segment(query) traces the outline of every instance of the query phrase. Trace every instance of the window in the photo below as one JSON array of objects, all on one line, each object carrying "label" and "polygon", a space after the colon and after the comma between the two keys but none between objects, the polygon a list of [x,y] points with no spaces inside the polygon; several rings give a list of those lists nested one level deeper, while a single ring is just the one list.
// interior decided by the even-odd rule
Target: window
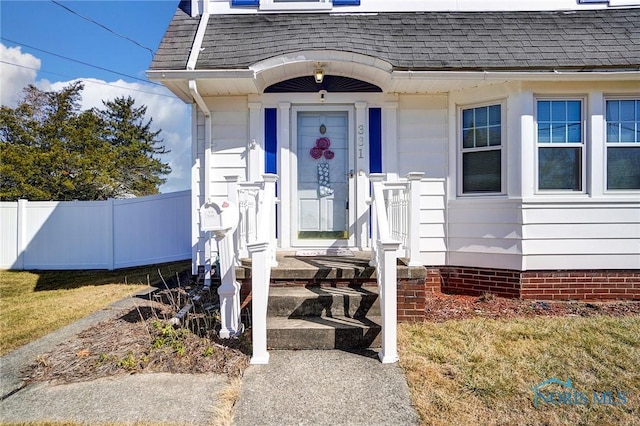
[{"label": "window", "polygon": [[620,100],[606,100],[606,125],[607,189],[611,190],[632,189],[640,189],[640,100],[620,99]]},{"label": "window", "polygon": [[232,7],[254,7],[258,6],[262,9],[283,10],[305,10],[330,9],[334,6],[360,6],[360,0],[277,0],[231,0]]},{"label": "window", "polygon": [[461,150],[462,194],[487,193],[502,193],[502,110],[501,105],[492,105],[462,110],[462,142]]},{"label": "window", "polygon": [[583,191],[584,135],[582,117],[582,100],[537,100],[538,186],[538,190],[556,190]]}]

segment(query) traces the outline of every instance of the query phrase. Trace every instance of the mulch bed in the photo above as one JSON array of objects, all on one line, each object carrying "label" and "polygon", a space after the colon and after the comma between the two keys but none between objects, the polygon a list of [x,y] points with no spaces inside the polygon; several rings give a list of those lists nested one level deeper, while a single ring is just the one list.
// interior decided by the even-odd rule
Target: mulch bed
[{"label": "mulch bed", "polygon": [[[217,337],[215,329],[194,328],[197,334],[183,328],[175,328],[167,321],[177,313],[170,303],[166,303],[171,297],[154,298],[157,299],[135,303],[144,305],[135,308],[121,316],[89,328],[70,341],[58,346],[54,351],[41,355],[24,373],[26,382],[49,381],[60,383],[81,382],[112,375],[162,372],[177,373],[218,373],[232,377],[241,375],[248,364],[248,337],[222,341]],[[196,315],[191,324],[202,323],[202,319]],[[179,291],[173,288],[172,293]]]},{"label": "mulch bed", "polygon": [[459,320],[479,317],[494,319],[525,317],[527,318],[541,316],[583,316],[605,315],[617,317],[629,315],[640,315],[640,302],[606,302],[598,303],[530,301],[495,297],[491,295],[479,296],[454,295],[439,293],[435,293],[427,299],[425,321],[442,322],[449,320]]}]

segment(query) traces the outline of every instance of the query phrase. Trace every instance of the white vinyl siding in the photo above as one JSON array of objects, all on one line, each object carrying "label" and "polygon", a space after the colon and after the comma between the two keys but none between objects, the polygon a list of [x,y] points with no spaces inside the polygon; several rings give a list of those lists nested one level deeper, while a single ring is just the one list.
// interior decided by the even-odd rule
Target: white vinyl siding
[{"label": "white vinyl siding", "polygon": [[397,154],[398,173],[401,178],[412,172],[425,172],[425,177],[421,183],[420,214],[420,261],[426,265],[441,265],[446,263],[445,204],[446,200],[447,128],[447,112],[448,98],[444,95],[403,95],[398,98]]},{"label": "white vinyl siding", "polygon": [[[462,11],[466,12],[479,11],[501,11],[505,10],[528,11],[557,11],[603,9],[611,7],[640,5],[640,0],[604,0],[597,3],[588,3],[584,1],[580,3],[575,0],[545,0],[527,1],[499,0],[441,0],[435,1],[413,0],[361,0],[359,5],[347,6],[343,1],[339,7],[338,2],[334,0],[334,11],[343,11],[351,13],[390,12],[400,12],[413,11],[417,12],[440,11]],[[213,13],[219,14],[240,13],[256,13],[260,0],[249,1],[208,0],[211,5],[209,6]],[[307,3],[303,0],[296,3],[302,4]],[[294,8],[289,10],[291,12],[295,12]]]},{"label": "white vinyl siding", "polygon": [[522,230],[521,203],[513,200],[491,199],[468,199],[450,200],[447,211],[448,229],[447,234],[449,257],[447,264],[479,267],[513,269],[520,270],[522,261]]},{"label": "white vinyl siding", "polygon": [[[226,176],[239,176],[241,180],[246,180],[247,168],[246,154],[249,137],[249,111],[246,97],[218,97],[205,99],[211,111],[212,130],[211,135],[211,146],[210,195],[214,199],[228,198]],[[194,257],[198,265],[202,265],[207,245],[207,234],[200,231],[198,210],[205,201],[204,195],[205,135],[205,119],[203,114],[198,110],[196,120],[195,150],[196,156],[194,163],[196,171],[193,183],[193,229],[194,243],[196,247]],[[218,249],[211,245],[210,250],[214,252]]]},{"label": "white vinyl siding", "polygon": [[440,179],[426,178],[421,183],[420,212],[419,224],[420,242],[419,246],[420,256],[420,261],[426,265],[442,265],[446,264],[446,229],[445,210],[446,196],[445,189],[446,187],[444,178]]},{"label": "white vinyl siding", "polygon": [[401,177],[411,172],[425,172],[425,178],[444,178],[446,174],[447,148],[447,96],[401,96],[398,105],[398,135],[397,139],[398,149],[398,172]]},{"label": "white vinyl siding", "polygon": [[333,6],[331,0],[260,0],[260,9],[263,10],[293,11],[300,10],[314,10],[331,9]]},{"label": "white vinyl siding", "polygon": [[523,270],[548,269],[640,269],[640,214],[640,204],[636,201],[610,203],[606,201],[593,202],[525,203],[522,207],[523,223]]}]

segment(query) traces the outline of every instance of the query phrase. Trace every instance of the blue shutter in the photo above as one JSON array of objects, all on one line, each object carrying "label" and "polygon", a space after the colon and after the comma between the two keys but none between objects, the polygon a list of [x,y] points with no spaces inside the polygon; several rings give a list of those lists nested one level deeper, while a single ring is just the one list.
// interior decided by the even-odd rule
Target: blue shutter
[{"label": "blue shutter", "polygon": [[260,2],[260,0],[232,0],[231,3],[232,6],[259,6]]},{"label": "blue shutter", "polygon": [[382,173],[382,112],[381,108],[369,108],[369,169],[370,173]]},{"label": "blue shutter", "polygon": [[[277,174],[277,108],[265,108],[265,173]],[[276,229],[276,238],[279,238],[278,220],[279,210],[279,205],[276,205],[274,222]],[[279,191],[278,184],[276,181],[276,196]]]},{"label": "blue shutter", "polygon": [[265,108],[265,173],[270,173],[277,174],[277,108]]},{"label": "blue shutter", "polygon": [[355,6],[359,6],[360,4],[360,0],[333,0],[333,5],[336,6],[351,5]]}]

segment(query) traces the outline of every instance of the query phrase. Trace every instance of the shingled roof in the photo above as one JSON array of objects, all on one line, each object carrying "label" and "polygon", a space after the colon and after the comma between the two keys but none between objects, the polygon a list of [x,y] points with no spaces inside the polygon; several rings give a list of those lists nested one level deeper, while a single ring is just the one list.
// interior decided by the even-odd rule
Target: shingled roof
[{"label": "shingled roof", "polygon": [[[545,70],[552,69],[595,70],[617,69],[640,70],[640,9],[605,9],[573,12],[417,12],[362,14],[278,14],[210,15],[196,69],[245,69],[257,62],[280,55],[300,51],[329,49],[364,54],[387,61],[397,70]],[[151,65],[152,70],[184,70],[199,20],[190,17],[178,9]]]}]

